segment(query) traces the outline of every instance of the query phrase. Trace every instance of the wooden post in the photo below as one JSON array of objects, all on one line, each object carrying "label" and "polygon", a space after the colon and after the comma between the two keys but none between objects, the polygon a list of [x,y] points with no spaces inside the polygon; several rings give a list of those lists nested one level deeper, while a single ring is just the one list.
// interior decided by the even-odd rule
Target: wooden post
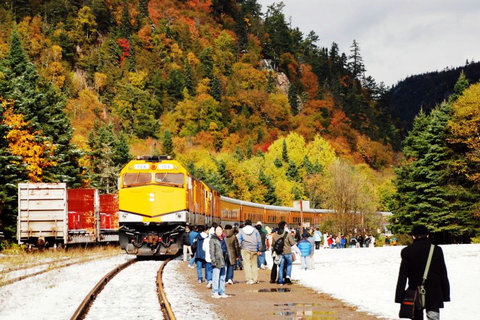
[{"label": "wooden post", "polygon": [[303,235],[303,202],[304,201],[300,200],[300,206],[301,222],[301,226],[300,233],[301,231],[300,237],[304,236]]}]

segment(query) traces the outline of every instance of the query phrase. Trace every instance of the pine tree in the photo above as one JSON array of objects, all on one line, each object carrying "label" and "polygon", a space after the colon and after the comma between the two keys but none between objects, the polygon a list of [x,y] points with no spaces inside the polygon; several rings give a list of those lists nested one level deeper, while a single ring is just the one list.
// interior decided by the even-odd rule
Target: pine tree
[{"label": "pine tree", "polygon": [[291,84],[288,90],[288,97],[289,103],[291,107],[292,113],[293,115],[297,115],[299,111],[298,108],[299,107],[298,102],[298,98],[296,86],[293,84]]},{"label": "pine tree", "polygon": [[234,151],[233,156],[237,161],[242,161],[244,158],[244,154],[241,148],[237,145]]},{"label": "pine tree", "polygon": [[28,61],[27,57],[15,28],[12,33],[9,53],[0,66],[0,72],[4,74],[0,79],[0,96],[15,101],[15,111],[24,115],[25,120],[31,124],[35,131],[41,132],[55,147],[55,153],[52,160],[56,162],[56,166],[45,169],[44,176],[46,181],[59,181],[66,182],[70,187],[80,186],[82,169],[78,162],[81,156],[81,152],[70,145],[73,130],[64,111],[65,107],[65,98],[52,84],[40,78],[34,65]]},{"label": "pine tree", "polygon": [[126,136],[124,133],[119,133],[118,137],[113,146],[113,151],[112,160],[114,164],[115,165],[120,168],[121,168],[129,162],[132,158],[128,144]]},{"label": "pine tree", "polygon": [[288,180],[297,181],[299,180],[299,177],[298,168],[294,162],[293,161],[289,161],[287,169],[286,174]]},{"label": "pine tree", "polygon": [[115,150],[115,145],[116,143],[112,125],[104,125],[99,126],[97,122],[95,125],[95,130],[90,133],[88,142],[90,150],[89,156],[91,165],[91,170],[90,177],[92,185],[97,188],[103,193],[112,193],[116,188],[117,178],[121,167],[115,164],[114,159],[116,159]]},{"label": "pine tree", "polygon": [[162,150],[165,155],[170,155],[173,159],[174,155],[174,149],[173,142],[170,131],[166,129],[162,143]]},{"label": "pine tree", "polygon": [[452,151],[446,143],[447,125],[450,115],[451,108],[449,104],[445,103],[434,109],[428,118],[422,114],[416,118],[413,129],[406,140],[404,151],[407,161],[398,169],[396,182],[397,194],[394,199],[392,230],[398,233],[409,233],[414,225],[419,224],[427,226],[431,231],[437,242],[450,243],[455,241],[466,242],[479,230],[479,223],[474,217],[473,213],[475,204],[479,201],[478,190],[476,195],[470,187],[458,183],[450,169],[453,156]]},{"label": "pine tree", "polygon": [[270,178],[264,174],[263,170],[260,170],[259,175],[259,179],[260,183],[266,187],[267,191],[265,195],[264,196],[264,203],[274,205],[278,204],[278,199],[275,192],[275,187],[272,182]]},{"label": "pine tree", "polygon": [[222,98],[221,85],[218,75],[215,75],[213,80],[211,84],[211,96],[216,100],[219,102],[221,102]]},{"label": "pine tree", "polygon": [[187,61],[185,64],[185,87],[187,88],[188,92],[190,95],[194,95],[195,91],[195,85],[194,85],[192,69],[189,63]]},{"label": "pine tree", "polygon": [[282,159],[285,163],[289,163],[289,160],[288,153],[286,140],[284,138],[282,148]]},{"label": "pine tree", "polygon": [[149,17],[148,8],[149,0],[139,0],[139,13],[141,18],[147,18]]},{"label": "pine tree", "polygon": [[120,31],[120,37],[125,39],[129,39],[132,34],[133,28],[131,24],[129,10],[128,1],[124,0],[123,3],[122,13]]},{"label": "pine tree", "polygon": [[358,79],[360,75],[362,77],[366,70],[363,61],[363,59],[360,54],[360,49],[357,41],[355,40],[354,39],[350,50],[351,54],[348,58],[349,59],[348,68],[351,73],[352,73],[353,77]]},{"label": "pine tree", "polygon": [[470,84],[463,71],[460,74],[458,79],[454,86],[454,90],[453,94],[449,97],[449,102],[452,103],[460,97],[464,91],[464,90],[468,88]]},{"label": "pine tree", "polygon": [[252,157],[253,153],[252,142],[250,138],[247,143],[247,150],[246,155],[247,159],[250,159]]}]

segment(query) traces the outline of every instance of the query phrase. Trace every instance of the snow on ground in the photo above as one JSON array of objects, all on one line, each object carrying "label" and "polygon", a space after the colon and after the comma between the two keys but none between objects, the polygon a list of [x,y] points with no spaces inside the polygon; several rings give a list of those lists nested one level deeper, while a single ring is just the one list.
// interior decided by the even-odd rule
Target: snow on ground
[{"label": "snow on ground", "polygon": [[211,305],[200,299],[196,293],[196,291],[192,284],[186,281],[182,273],[177,270],[183,262],[179,260],[174,260],[168,264],[164,270],[163,277],[165,292],[170,303],[173,311],[177,319],[187,319],[192,320],[197,319],[201,320],[218,319],[218,318]]},{"label": "snow on ground", "polygon": [[[317,291],[327,293],[352,305],[356,306],[361,310],[389,319],[398,319],[399,304],[394,303],[394,297],[400,262],[400,252],[403,247],[390,247],[347,249],[321,249],[315,251],[315,270],[300,271],[299,260],[295,261],[292,272],[292,279],[297,279],[300,283]],[[451,289],[451,302],[445,303],[445,307],[440,312],[442,320],[471,319],[477,319],[480,312],[480,245],[442,245],[446,263]]]},{"label": "snow on ground", "polygon": [[163,317],[157,294],[157,287],[156,283],[157,273],[161,265],[165,261],[139,261],[120,272],[109,282],[98,296],[89,311],[86,319],[90,320],[117,319],[145,319],[143,320],[163,319]]},{"label": "snow on ground", "polygon": [[[0,288],[0,319],[68,319],[73,313],[84,298],[99,280],[114,267],[134,257],[123,254],[112,258],[97,260],[52,271],[14,283]],[[140,294],[139,298],[143,298]]]}]

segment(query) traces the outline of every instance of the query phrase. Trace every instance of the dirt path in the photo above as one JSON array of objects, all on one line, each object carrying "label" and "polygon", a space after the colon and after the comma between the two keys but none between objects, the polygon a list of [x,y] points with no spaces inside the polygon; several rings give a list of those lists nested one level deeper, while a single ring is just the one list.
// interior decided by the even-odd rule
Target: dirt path
[{"label": "dirt path", "polygon": [[179,269],[185,276],[185,280],[192,283],[200,298],[216,307],[217,315],[222,319],[234,320],[241,319],[338,319],[372,320],[380,318],[355,310],[356,308],[348,305],[326,294],[320,294],[310,289],[297,284],[281,286],[269,283],[270,270],[259,270],[259,284],[246,285],[243,271],[235,271],[235,284],[226,286],[226,293],[232,297],[225,299],[214,299],[210,297],[212,291],[206,288],[205,283],[198,284],[196,280],[196,269],[190,269],[185,262]]}]

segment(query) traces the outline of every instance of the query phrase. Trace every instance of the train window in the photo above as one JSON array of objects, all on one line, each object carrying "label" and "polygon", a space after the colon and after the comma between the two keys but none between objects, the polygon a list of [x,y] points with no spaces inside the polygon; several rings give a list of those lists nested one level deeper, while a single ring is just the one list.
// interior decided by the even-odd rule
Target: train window
[{"label": "train window", "polygon": [[178,187],[183,187],[184,185],[184,174],[182,173],[156,173],[155,178],[155,182],[157,183],[175,186]]},{"label": "train window", "polygon": [[128,187],[142,185],[147,184],[151,182],[151,174],[149,173],[143,173],[137,172],[139,173],[126,173],[123,177],[123,185],[124,187]]}]

